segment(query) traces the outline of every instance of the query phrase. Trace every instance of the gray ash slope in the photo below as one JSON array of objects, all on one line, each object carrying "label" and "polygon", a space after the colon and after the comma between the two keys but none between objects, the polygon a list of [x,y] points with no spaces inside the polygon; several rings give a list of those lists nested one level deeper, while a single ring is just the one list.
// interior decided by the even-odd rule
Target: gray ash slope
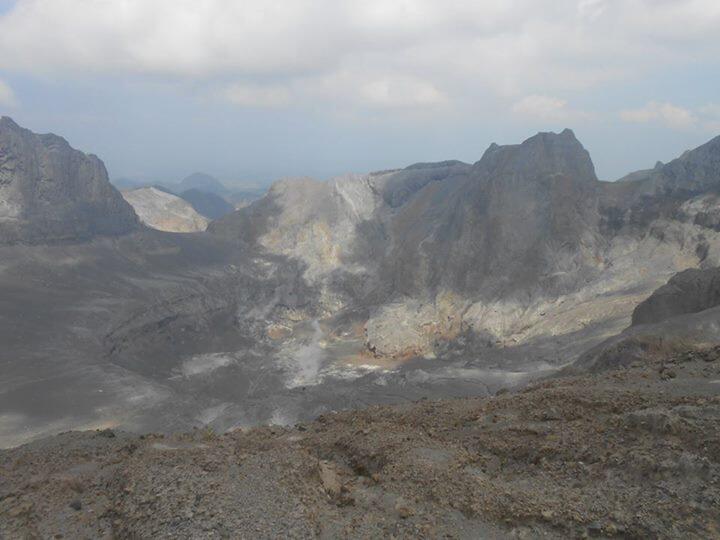
[{"label": "gray ash slope", "polygon": [[[706,348],[714,346],[720,341],[720,290],[719,267],[703,269],[689,269],[675,275],[664,285],[655,291],[632,311],[632,323],[628,328],[593,347],[580,356],[574,363],[564,369],[564,373],[597,373],[612,369],[625,368],[635,363],[642,363],[657,357],[695,347]],[[708,380],[707,384],[717,384],[718,380]]]},{"label": "gray ash slope", "polygon": [[[720,208],[715,192],[720,180],[713,143],[668,164],[668,174],[614,184],[597,181],[590,157],[569,129],[559,134],[542,133],[516,146],[491,146],[480,161],[472,165],[454,161],[418,164],[404,169],[337,178],[329,182],[301,179],[278,181],[262,199],[211,224],[209,232],[182,235],[146,230],[126,216],[132,226],[107,229],[90,226],[58,246],[53,229],[34,236],[33,245],[0,246],[0,309],[3,381],[0,390],[0,442],[6,446],[70,428],[113,426],[134,430],[179,430],[206,424],[216,429],[270,422],[286,424],[309,419],[329,410],[431,397],[483,395],[550,373],[630,325],[633,308],[680,270],[718,265],[720,234],[712,221]],[[99,207],[114,209],[116,193],[103,175],[73,177],[94,193],[107,191],[109,200]],[[13,147],[3,155],[16,163],[37,163],[48,149],[34,145]],[[42,182],[16,168],[9,173],[14,183]],[[26,214],[31,223],[45,223],[37,212]],[[690,189],[668,189],[686,182]]]},{"label": "gray ash slope", "polygon": [[0,453],[0,535],[9,537],[122,538],[628,538],[715,538],[720,517],[720,347],[659,350],[622,368],[546,380],[494,398],[428,401],[325,415],[310,423],[289,427],[264,427],[219,435],[205,430],[167,436],[156,434],[140,436],[111,431],[67,433]]}]

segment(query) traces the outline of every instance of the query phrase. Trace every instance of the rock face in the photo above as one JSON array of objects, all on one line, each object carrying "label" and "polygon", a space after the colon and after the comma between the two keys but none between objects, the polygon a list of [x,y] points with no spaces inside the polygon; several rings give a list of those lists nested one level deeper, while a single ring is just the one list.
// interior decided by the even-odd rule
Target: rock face
[{"label": "rock face", "polygon": [[172,194],[153,187],[124,191],[122,195],[132,206],[142,222],[148,226],[161,231],[186,233],[203,231],[207,228],[208,220],[196,212],[194,208],[186,201]]},{"label": "rock face", "polygon": [[559,133],[541,133],[518,145],[491,146],[473,166],[456,161],[417,164],[401,170],[341,177],[326,183],[306,178],[277,182],[263,199],[210,225],[210,232],[302,262],[304,280],[320,291],[320,305],[329,317],[349,310],[364,310],[363,323],[368,350],[381,357],[437,353],[438,344],[466,337],[483,348],[515,345],[552,337],[557,357],[566,354],[565,344],[588,346],[625,328],[636,305],[677,271],[720,264],[720,199],[714,194],[720,185],[720,138],[665,165],[631,174],[620,182],[599,182],[589,155],[569,129]]},{"label": "rock face", "polygon": [[236,208],[224,198],[212,192],[207,192],[196,189],[190,189],[180,193],[179,196],[190,204],[196,212],[210,220],[214,220],[233,212]]},{"label": "rock face", "polygon": [[32,244],[84,240],[100,235],[121,235],[136,230],[138,221],[132,208],[109,182],[104,165],[97,157],[75,150],[62,138],[52,134],[38,135],[20,127],[8,117],[1,117],[0,122],[0,244],[27,243]]},{"label": "rock face", "polygon": [[668,283],[657,290],[646,300],[638,305],[632,316],[632,326],[652,323],[657,323],[679,315],[695,313],[709,309],[720,305],[720,268],[712,268],[707,270],[690,269],[673,276]]},{"label": "rock face", "polygon": [[576,286],[575,280],[585,277],[583,270],[594,266],[598,241],[596,237],[598,183],[590,157],[571,131],[567,130],[560,134],[542,133],[518,145],[490,147],[481,160],[455,181],[435,183],[401,208],[389,231],[395,248],[386,265],[388,277],[399,292],[416,296],[447,289],[465,295],[508,298],[537,288],[557,292]]},{"label": "rock face", "polygon": [[[691,346],[703,349],[720,342],[720,268],[712,268],[704,270],[690,269],[677,274],[636,307],[632,315],[632,325],[619,334],[615,335],[584,352],[573,364],[564,370],[571,374],[622,369],[655,361],[665,355],[679,352]],[[672,378],[672,374],[664,374],[661,368],[661,377]],[[688,361],[698,357],[694,355]]]},{"label": "rock face", "polygon": [[[541,133],[518,145],[492,145],[478,163],[420,163],[404,169],[340,177],[325,183],[306,178],[278,181],[263,198],[210,224],[210,234],[166,234],[146,227],[125,237],[49,246],[0,246],[0,341],[4,352],[0,392],[0,446],[75,427],[117,425],[136,430],[187,429],[199,424],[218,429],[269,422],[293,424],[330,410],[429,397],[483,395],[545,375],[604,342],[581,366],[607,367],[664,350],[664,339],[718,342],[720,307],[704,309],[708,302],[649,301],[643,321],[658,320],[678,309],[685,314],[628,329],[633,309],[678,271],[720,265],[720,206],[714,181],[714,144],[614,184],[597,181],[589,156],[570,130],[558,134]],[[139,192],[138,212],[150,224],[172,230],[187,230],[189,204],[159,188]],[[702,286],[679,289],[687,298],[706,299],[715,285]],[[178,200],[184,210],[162,225]],[[53,215],[49,205],[34,216]],[[16,200],[5,196],[6,213]]]},{"label": "rock face", "polygon": [[640,192],[644,194],[664,195],[673,194],[685,195],[702,193],[717,188],[720,183],[720,136],[693,150],[685,152],[678,158],[667,164],[658,163],[653,169],[632,173],[619,181],[622,182],[633,182],[636,187],[641,187]]}]

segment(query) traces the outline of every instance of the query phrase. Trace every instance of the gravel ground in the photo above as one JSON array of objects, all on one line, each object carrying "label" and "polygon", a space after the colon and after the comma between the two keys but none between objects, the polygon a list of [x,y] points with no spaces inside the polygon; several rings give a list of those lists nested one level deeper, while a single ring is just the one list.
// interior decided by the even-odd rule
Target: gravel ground
[{"label": "gravel ground", "polygon": [[631,538],[720,538],[720,348],[668,354],[598,374],[561,377],[534,383],[516,394],[508,392],[488,398],[428,401],[332,414],[292,428],[266,427],[220,434],[200,430],[171,436],[130,434],[110,431],[72,432],[0,452],[0,538],[529,538],[608,537]]}]

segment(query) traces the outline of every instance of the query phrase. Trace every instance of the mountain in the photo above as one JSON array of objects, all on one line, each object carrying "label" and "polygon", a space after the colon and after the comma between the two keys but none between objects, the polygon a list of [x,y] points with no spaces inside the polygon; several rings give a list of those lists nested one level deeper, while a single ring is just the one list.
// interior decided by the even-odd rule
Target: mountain
[{"label": "mountain", "polygon": [[112,185],[121,191],[135,189],[142,187],[147,187],[147,184],[140,180],[129,178],[116,178],[111,180]]},{"label": "mountain", "polygon": [[122,192],[122,196],[130,203],[142,222],[148,226],[158,230],[170,232],[178,232],[182,233],[204,231],[207,226],[208,220],[197,212],[187,201],[167,191],[153,187],[147,187]]},{"label": "mountain", "polygon": [[0,244],[28,243],[32,244],[87,240],[99,235],[115,236],[129,233],[137,229],[138,221],[133,209],[110,183],[103,163],[95,155],[88,155],[74,149],[62,138],[51,134],[39,135],[20,127],[9,117],[0,117]]},{"label": "mountain", "polygon": [[179,184],[178,187],[180,191],[186,191],[192,189],[216,194],[222,196],[229,193],[227,187],[214,177],[204,173],[196,172],[183,179]]},{"label": "mountain", "polygon": [[210,175],[202,173],[194,173],[178,183],[160,183],[149,181],[143,181],[125,178],[119,178],[112,181],[113,185],[122,191],[127,191],[144,187],[152,187],[175,194],[182,197],[186,194],[190,203],[198,202],[196,210],[210,219],[216,219],[237,208],[244,207],[263,196],[266,192],[266,188],[229,188]]},{"label": "mountain", "polygon": [[[3,117],[0,130],[0,447],[12,447],[59,433],[63,434],[0,453],[0,536],[59,535],[74,537],[219,536],[352,536],[711,537],[717,533],[720,336],[720,145],[718,138],[669,162],[610,183],[598,181],[589,155],[572,131],[538,134],[519,144],[491,145],[476,164],[448,161],[319,181],[308,178],[284,179],[248,206],[210,223],[207,232],[176,234],[154,229],[201,230],[207,222],[187,202],[162,188],[148,187],[124,193],[138,214],[110,184],[100,160],[72,149],[58,136],[33,134]],[[158,486],[173,485],[171,495],[158,497]]]},{"label": "mountain", "polygon": [[[562,366],[590,357],[577,367],[612,364],[625,352],[657,350],[658,336],[671,336],[676,343],[718,340],[714,308],[687,314],[698,305],[670,297],[648,311],[646,323],[632,326],[634,309],[679,271],[720,266],[720,214],[712,144],[615,183],[598,181],[589,155],[571,131],[536,134],[520,144],[491,145],[477,162],[420,163],[401,169],[339,177],[326,182],[303,178],[281,180],[251,205],[211,222],[206,233],[175,235],[141,226],[128,235],[94,238],[92,242],[63,245],[0,245],[0,338],[5,354],[0,396],[0,445],[10,445],[73,427],[115,425],[134,430],[178,430],[207,425],[217,430],[268,422],[293,424],[332,410],[429,398],[481,396],[558,372]],[[172,195],[149,188],[137,204],[143,220],[167,213]],[[145,215],[139,204],[164,200]]]},{"label": "mountain", "polygon": [[388,231],[394,248],[386,266],[387,278],[398,292],[415,296],[442,291],[482,296],[488,299],[507,298],[535,290],[547,291],[556,294],[576,287],[576,281],[594,270],[598,240],[596,236],[598,182],[589,155],[569,129],[559,134],[541,133],[519,145],[491,146],[480,160],[461,177],[429,186],[401,208]]},{"label": "mountain", "polygon": [[267,188],[245,188],[247,189],[235,190],[226,196],[226,199],[233,204],[234,208],[237,209],[245,207],[264,196],[267,191]]},{"label": "mountain", "polygon": [[274,184],[264,198],[211,224],[208,231],[225,238],[233,238],[303,262],[303,278],[318,290],[320,304],[329,314],[354,309],[368,349],[376,357],[398,357],[443,353],[447,345],[464,339],[464,353],[485,354],[487,349],[536,344],[549,361],[577,353],[626,326],[635,305],[679,270],[720,264],[720,207],[714,194],[720,175],[715,156],[720,154],[714,141],[668,164],[617,183],[598,181],[589,155],[570,129],[559,133],[541,133],[518,145],[492,145],[475,165],[453,162],[416,165],[400,170],[342,177],[326,183],[307,179],[289,179]]},{"label": "mountain", "polygon": [[235,207],[224,198],[214,193],[203,191],[196,189],[190,189],[180,193],[179,196],[186,201],[201,215],[211,220],[217,219],[234,211]]}]

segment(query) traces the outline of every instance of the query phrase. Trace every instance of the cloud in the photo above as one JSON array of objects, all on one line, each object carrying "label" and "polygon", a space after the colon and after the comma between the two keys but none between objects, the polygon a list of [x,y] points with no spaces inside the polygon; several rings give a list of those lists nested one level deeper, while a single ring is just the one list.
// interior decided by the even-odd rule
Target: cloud
[{"label": "cloud", "polygon": [[589,118],[590,114],[584,111],[577,110],[569,108],[566,100],[542,95],[529,95],[516,102],[512,107],[512,112],[519,116],[546,121],[567,121],[585,118]]},{"label": "cloud", "polygon": [[382,108],[399,108],[432,107],[446,103],[447,97],[431,83],[418,79],[398,77],[390,77],[367,81],[359,87],[359,96],[363,104],[373,107]]},{"label": "cloud", "polygon": [[[362,0],[133,0],[94,2],[83,0],[17,0],[13,8],[0,15],[0,69],[29,74],[133,76],[204,82],[217,89],[225,81],[244,81],[226,89],[226,98],[242,106],[285,107],[316,96],[361,107],[407,108],[499,97],[504,101],[517,102],[530,92],[538,96],[567,95],[611,81],[623,81],[650,72],[701,61],[717,63],[720,51],[717,29],[720,25],[720,3],[715,0],[557,0],[552,2],[492,0]],[[334,94],[321,91],[335,86],[343,91]],[[273,87],[265,88],[264,81],[273,80]],[[553,112],[552,103],[546,102],[546,111]]]},{"label": "cloud", "polygon": [[10,107],[14,107],[17,102],[14,93],[12,89],[8,84],[1,80],[0,81],[0,106]]},{"label": "cloud", "polygon": [[660,122],[671,128],[678,129],[687,129],[696,125],[698,121],[697,117],[691,110],[671,104],[672,103],[651,101],[641,108],[624,110],[620,112],[620,118],[626,122],[639,123]]},{"label": "cloud", "polygon": [[582,18],[593,20],[599,18],[606,10],[608,6],[606,0],[580,0],[578,3],[578,12]]},{"label": "cloud", "polygon": [[237,83],[225,87],[221,93],[226,100],[238,106],[254,108],[280,108],[288,106],[292,100],[292,95],[290,91],[287,87],[272,85],[264,85]]},{"label": "cloud", "polygon": [[681,130],[693,129],[717,134],[720,130],[720,104],[714,103],[709,103],[693,109],[680,106],[666,102],[651,101],[641,108],[620,111],[619,115],[622,120],[633,123],[650,123],[654,122],[661,123],[671,128]]},{"label": "cloud", "polygon": [[711,103],[701,107],[699,111],[702,116],[706,130],[715,134],[720,135],[720,104]]}]

